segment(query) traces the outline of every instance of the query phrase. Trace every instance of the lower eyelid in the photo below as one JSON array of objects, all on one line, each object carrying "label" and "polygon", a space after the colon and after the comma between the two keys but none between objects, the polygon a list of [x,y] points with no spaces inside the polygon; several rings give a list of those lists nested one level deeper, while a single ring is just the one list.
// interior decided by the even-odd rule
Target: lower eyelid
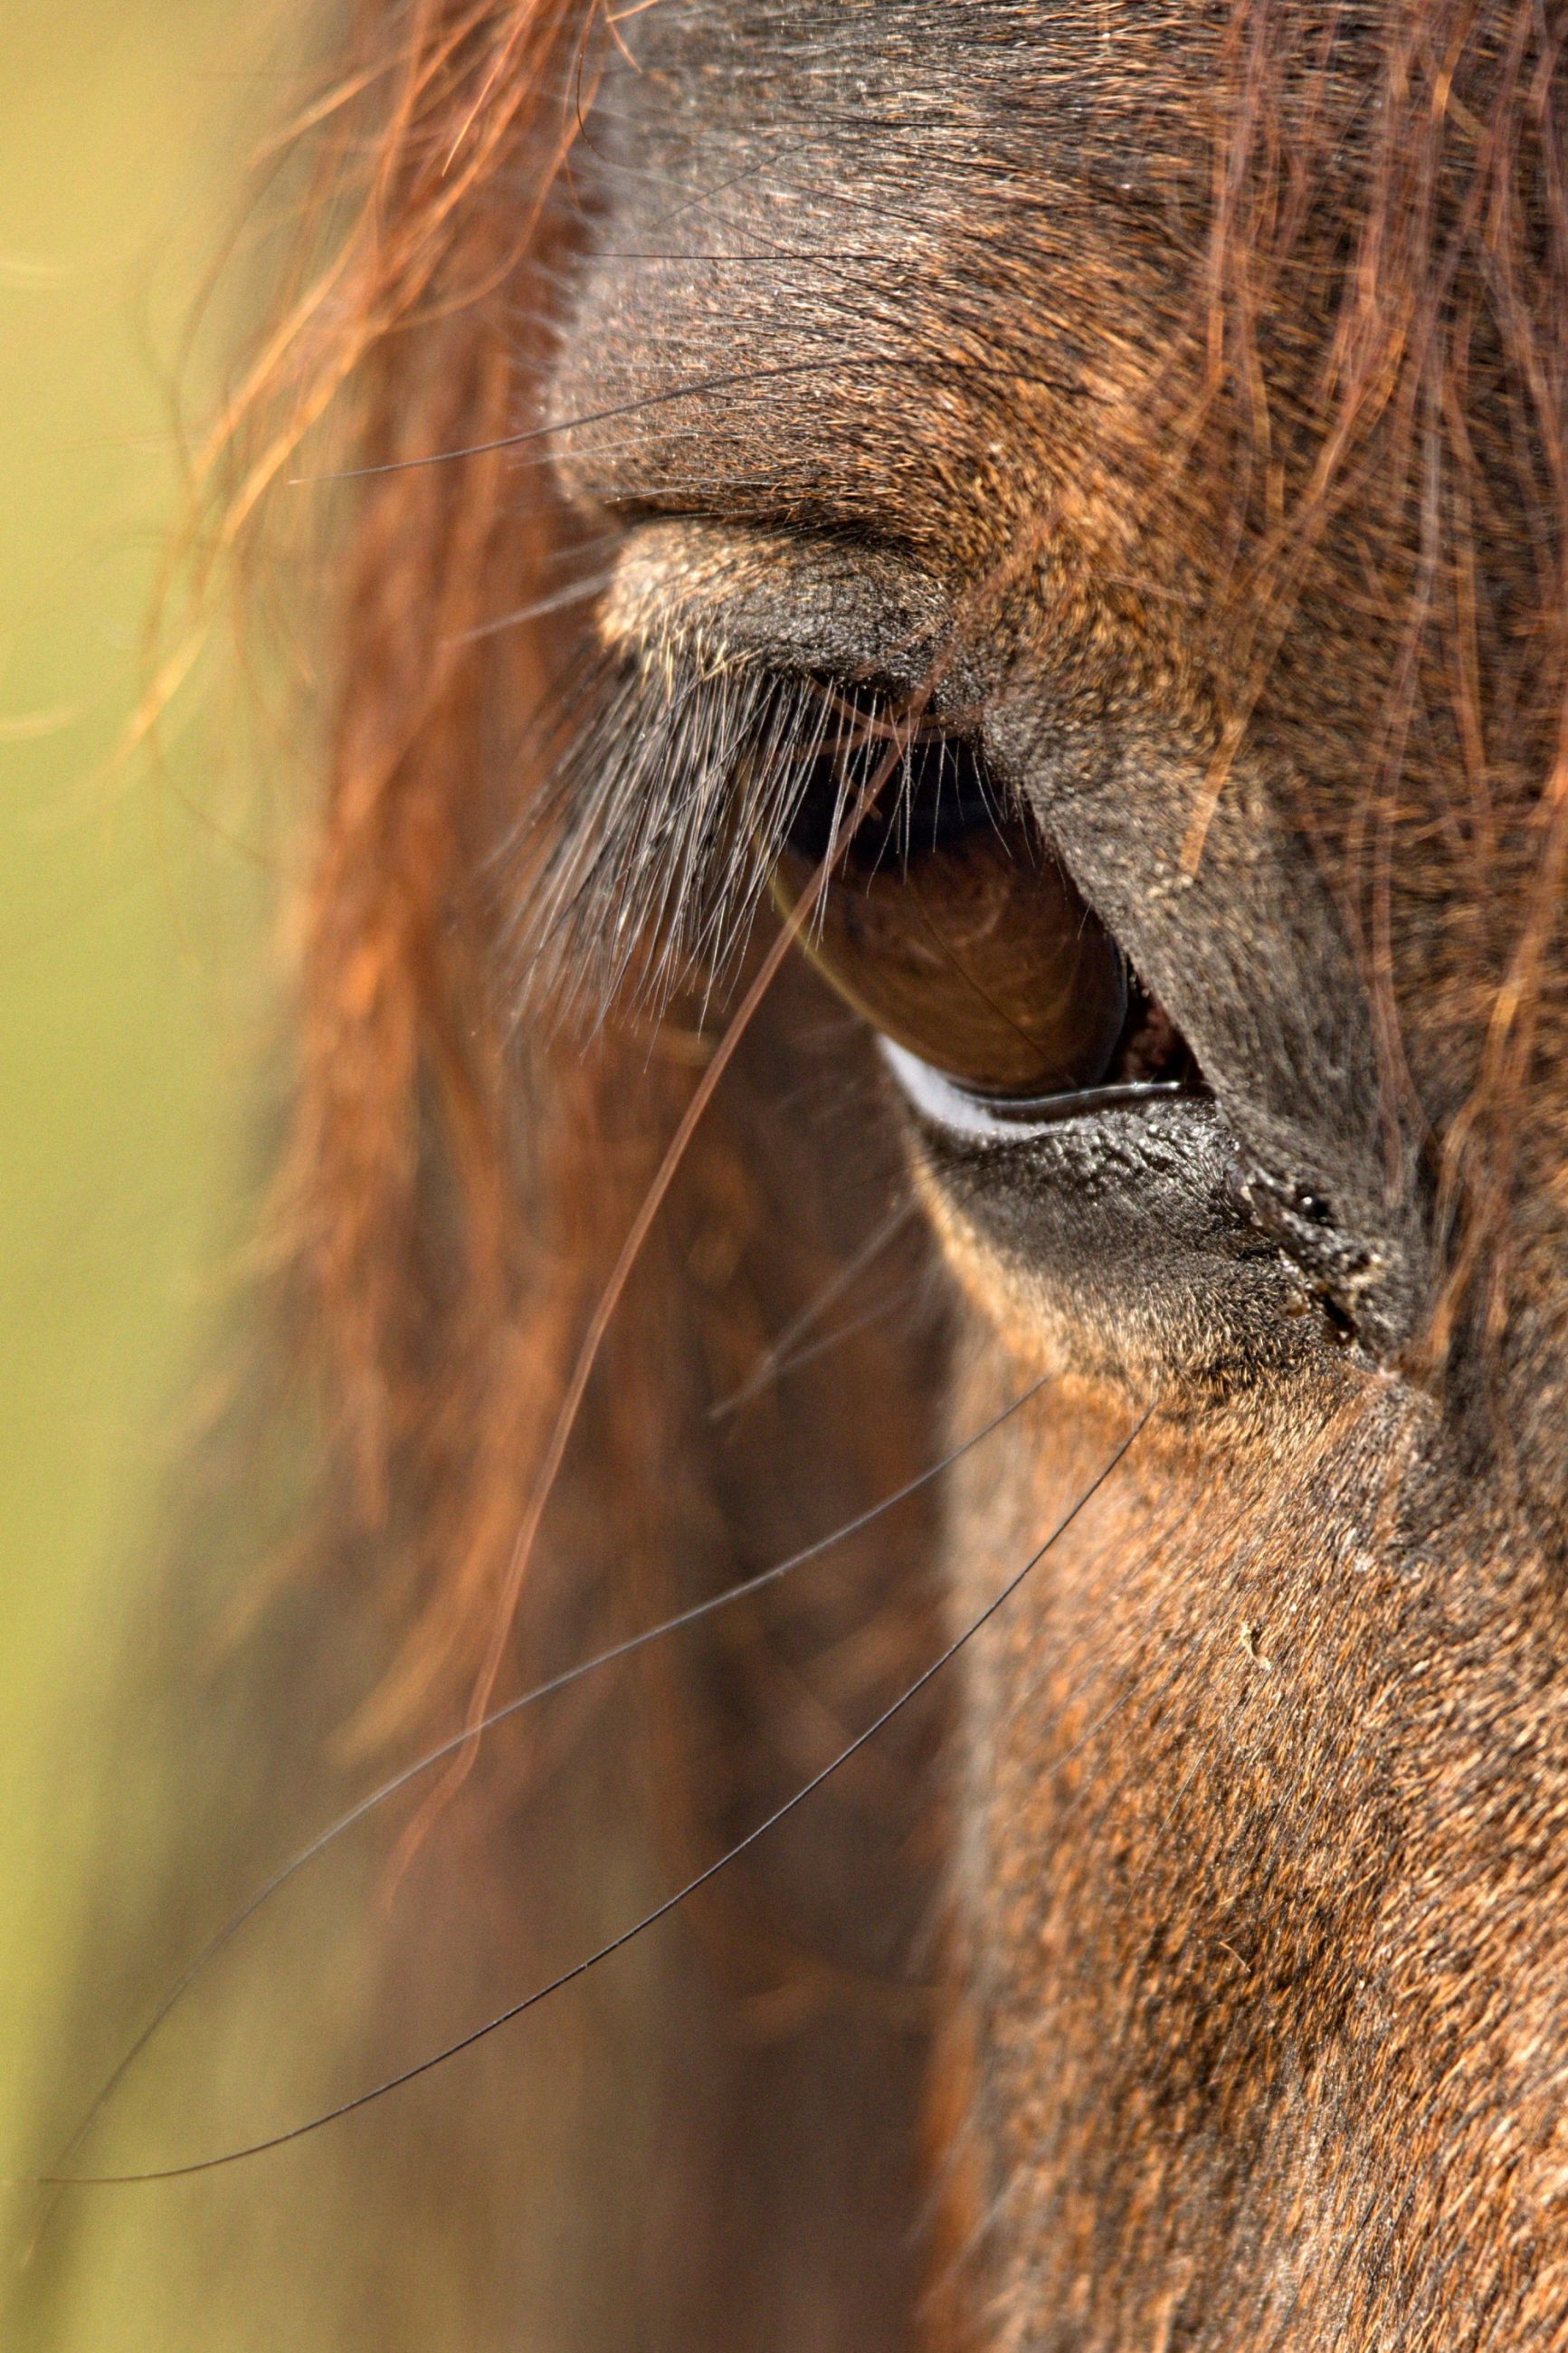
[{"label": "lower eyelid", "polygon": [[984,1099],[970,1094],[889,1038],[878,1040],[886,1062],[916,1112],[932,1124],[972,1139],[1009,1144],[1025,1142],[1072,1119],[1119,1108],[1134,1109],[1149,1102],[1171,1100],[1191,1092],[1181,1081],[1134,1082],[1074,1092],[1041,1099],[1037,1104],[1018,1106],[1021,1116],[1003,1116]]}]

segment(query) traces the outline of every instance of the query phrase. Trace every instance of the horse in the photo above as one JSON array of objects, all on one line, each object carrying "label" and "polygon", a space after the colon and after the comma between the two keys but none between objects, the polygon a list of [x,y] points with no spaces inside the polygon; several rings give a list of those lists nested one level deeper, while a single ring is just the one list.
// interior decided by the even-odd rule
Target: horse
[{"label": "horse", "polygon": [[274,1207],[226,1415],[197,1462],[127,1691],[117,1869],[105,1859],[19,2306],[36,2345],[1030,2353],[1461,2353],[1568,2346],[1566,1507],[1568,735],[1568,16],[1538,0],[357,0],[299,140],[292,257],[219,435],[226,543],[264,563],[263,516],[310,516],[299,599],[321,754]]}]

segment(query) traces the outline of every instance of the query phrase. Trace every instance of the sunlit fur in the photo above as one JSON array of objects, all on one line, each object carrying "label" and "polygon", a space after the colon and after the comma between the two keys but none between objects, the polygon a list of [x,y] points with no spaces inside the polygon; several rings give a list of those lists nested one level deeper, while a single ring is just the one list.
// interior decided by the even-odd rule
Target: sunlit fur
[{"label": "sunlit fur", "polygon": [[[1568,2346],[1562,1948],[1568,1920],[1563,876],[1568,851],[1568,178],[1562,13],[1551,1],[664,0],[607,18],[550,0],[364,0],[305,142],[307,243],[216,442],[230,544],[254,550],[289,477],[325,474],[309,639],[329,676],[318,854],[299,918],[298,1060],[255,1360],[175,1566],[152,1672],[128,1681],[124,1780],[170,1718],[125,1873],[106,1871],[55,2145],[178,1968],[285,1854],[384,1771],[521,1685],[848,1522],[1037,1383],[997,1434],[811,1573],[467,1751],[210,1975],[59,2171],[153,2171],[266,2137],[443,2047],[649,1910],[828,1763],[1018,1571],[1136,1430],[1124,1460],[950,1674],[678,1915],[514,2028],[289,2148],[184,2181],[64,2193],[22,2284],[27,2343],[229,2348],[984,2348],[1023,2353]],[[1215,1102],[997,1158],[913,1135],[867,1037],[792,957],[735,1031],[773,944],[760,881],[822,689],[862,676],[918,720],[962,707],[1194,1046]],[[659,1163],[721,1057],[721,1074],[673,1176]],[[662,1206],[628,1273],[616,1253],[656,1181]],[[212,1662],[200,1709],[170,1700],[193,1655]]]}]

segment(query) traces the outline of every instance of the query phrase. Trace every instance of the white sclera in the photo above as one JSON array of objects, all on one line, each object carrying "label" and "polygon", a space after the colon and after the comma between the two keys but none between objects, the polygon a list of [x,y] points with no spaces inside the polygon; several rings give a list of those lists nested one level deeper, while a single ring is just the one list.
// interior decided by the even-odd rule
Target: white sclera
[{"label": "white sclera", "polygon": [[906,1095],[921,1115],[952,1131],[984,1140],[1016,1143],[1042,1134],[1055,1122],[1000,1117],[983,1101],[968,1093],[904,1048],[885,1037],[879,1039],[883,1056]]}]

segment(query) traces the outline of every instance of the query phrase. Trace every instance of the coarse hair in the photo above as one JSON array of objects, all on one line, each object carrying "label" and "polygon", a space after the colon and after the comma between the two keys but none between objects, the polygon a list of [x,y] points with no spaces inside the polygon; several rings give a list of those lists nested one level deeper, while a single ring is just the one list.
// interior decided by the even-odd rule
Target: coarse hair
[{"label": "coarse hair", "polygon": [[[612,1018],[587,1054],[576,1032],[520,1019],[497,841],[530,844],[506,872],[512,903],[537,880],[547,828],[525,824],[561,735],[551,705],[589,617],[564,555],[575,531],[552,480],[541,401],[576,237],[571,154],[620,27],[577,0],[360,0],[333,79],[297,133],[310,164],[304,235],[264,337],[216,436],[226,543],[245,552],[293,475],[331,472],[310,632],[324,648],[325,754],[313,871],[299,918],[298,1088],[276,1210],[292,1336],[320,1403],[330,1505],[377,1549],[376,1598],[403,1630],[372,1732],[492,1690],[584,1328],[695,1078]],[[1182,14],[1173,44],[1213,59],[1208,134],[1168,195],[1173,250],[1189,264],[1190,334],[1155,436],[1154,495],[1226,541],[1226,627],[1245,642],[1244,675],[1188,844],[1194,860],[1257,702],[1282,658],[1301,583],[1328,543],[1363,554],[1370,618],[1394,644],[1379,754],[1361,804],[1334,819],[1361,846],[1352,923],[1378,993],[1385,1062],[1399,1068],[1387,877],[1404,824],[1444,829],[1474,906],[1508,910],[1483,958],[1492,998],[1461,1102],[1427,1114],[1450,1252],[1429,1345],[1440,1362],[1479,1281],[1492,1329],[1503,1314],[1515,1104],[1541,1047],[1544,952],[1566,855],[1568,214],[1557,13],[1531,0],[1398,0],[1382,8],[1238,0]],[[1405,754],[1419,731],[1451,739],[1462,786],[1437,813],[1402,801]],[[659,1358],[622,1332],[616,1379],[658,1382]],[[1511,551],[1506,566],[1476,560],[1484,530]]]}]

